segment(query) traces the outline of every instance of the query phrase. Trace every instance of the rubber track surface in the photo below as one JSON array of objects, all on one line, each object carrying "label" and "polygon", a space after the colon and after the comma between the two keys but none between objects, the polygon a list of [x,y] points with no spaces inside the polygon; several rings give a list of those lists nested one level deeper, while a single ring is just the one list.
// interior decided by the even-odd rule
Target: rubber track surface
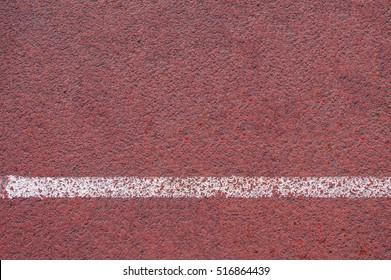
[{"label": "rubber track surface", "polygon": [[22,200],[9,200],[2,203],[2,211],[7,218],[1,220],[1,226],[9,229],[1,235],[2,258],[57,259],[188,259],[382,259],[391,259],[389,200],[375,199],[370,201],[363,200],[285,199],[194,199],[132,199],[128,200],[78,199]]},{"label": "rubber track surface", "polygon": [[[262,176],[391,176],[390,60],[391,54],[389,31],[390,10],[388,1],[292,1],[35,1],[20,0],[0,2],[0,105],[0,175],[43,176]],[[255,199],[251,200],[215,198],[210,199],[140,199],[118,200],[91,199],[1,200],[0,258],[288,258],[391,258],[391,199]]]}]

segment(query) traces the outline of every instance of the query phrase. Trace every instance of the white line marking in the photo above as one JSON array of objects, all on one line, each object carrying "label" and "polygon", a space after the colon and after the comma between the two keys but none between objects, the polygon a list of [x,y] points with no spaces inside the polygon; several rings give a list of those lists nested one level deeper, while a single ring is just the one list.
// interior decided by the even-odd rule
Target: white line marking
[{"label": "white line marking", "polygon": [[298,197],[331,198],[343,197],[348,198],[364,198],[391,197],[391,177],[265,177],[194,177],[186,178],[164,177],[114,177],[110,178],[98,177],[25,177],[11,176],[0,177],[2,198],[67,198],[82,197],[91,198],[95,197],[122,198],[138,197],[142,198],[159,197],[168,197],[172,198],[189,197],[199,198],[219,196],[252,198],[263,197]]}]

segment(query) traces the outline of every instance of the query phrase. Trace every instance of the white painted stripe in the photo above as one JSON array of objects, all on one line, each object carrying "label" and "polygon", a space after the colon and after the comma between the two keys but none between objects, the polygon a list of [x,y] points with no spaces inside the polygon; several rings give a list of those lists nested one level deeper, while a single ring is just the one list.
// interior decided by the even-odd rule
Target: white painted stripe
[{"label": "white painted stripe", "polygon": [[110,178],[98,177],[35,177],[5,176],[0,178],[0,183],[2,191],[2,198],[27,198],[31,197],[48,198],[98,197],[117,198],[123,198],[138,197],[142,198],[155,197],[169,197],[173,198],[188,197],[200,198],[217,196],[253,198],[262,197],[298,197],[331,198],[345,197],[350,198],[362,198],[391,197],[391,177],[265,177],[195,177],[185,178],[163,177],[114,177]]}]

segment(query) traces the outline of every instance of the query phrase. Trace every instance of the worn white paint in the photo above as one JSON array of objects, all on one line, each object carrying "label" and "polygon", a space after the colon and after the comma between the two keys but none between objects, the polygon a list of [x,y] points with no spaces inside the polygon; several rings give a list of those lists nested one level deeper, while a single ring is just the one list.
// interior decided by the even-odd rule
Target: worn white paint
[{"label": "worn white paint", "polygon": [[239,177],[235,176],[225,177],[192,177],[186,178],[162,177],[38,177],[4,176],[0,178],[3,198],[27,198],[31,197],[46,198],[100,197],[115,198],[123,198],[138,197],[142,198],[157,197],[168,197],[172,198],[189,197],[199,198],[216,196],[252,198],[263,197],[302,197],[325,198],[362,198],[391,197],[391,177],[267,177]]}]

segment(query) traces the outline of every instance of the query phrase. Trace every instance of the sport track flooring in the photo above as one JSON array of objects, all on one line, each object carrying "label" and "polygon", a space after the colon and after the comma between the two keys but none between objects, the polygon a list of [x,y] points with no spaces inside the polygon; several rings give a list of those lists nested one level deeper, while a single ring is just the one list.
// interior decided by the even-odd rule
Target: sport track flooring
[{"label": "sport track flooring", "polygon": [[0,123],[0,169],[2,196],[0,203],[0,259],[7,259],[300,259],[391,259],[391,198],[341,198],[287,197],[227,198],[223,196],[204,198],[6,198],[4,180],[7,176],[40,177],[168,177],[183,178],[204,176],[217,177],[235,176],[250,177],[365,177],[390,178],[391,153],[389,5],[387,1],[133,1],[34,1],[19,0],[0,2]]}]

